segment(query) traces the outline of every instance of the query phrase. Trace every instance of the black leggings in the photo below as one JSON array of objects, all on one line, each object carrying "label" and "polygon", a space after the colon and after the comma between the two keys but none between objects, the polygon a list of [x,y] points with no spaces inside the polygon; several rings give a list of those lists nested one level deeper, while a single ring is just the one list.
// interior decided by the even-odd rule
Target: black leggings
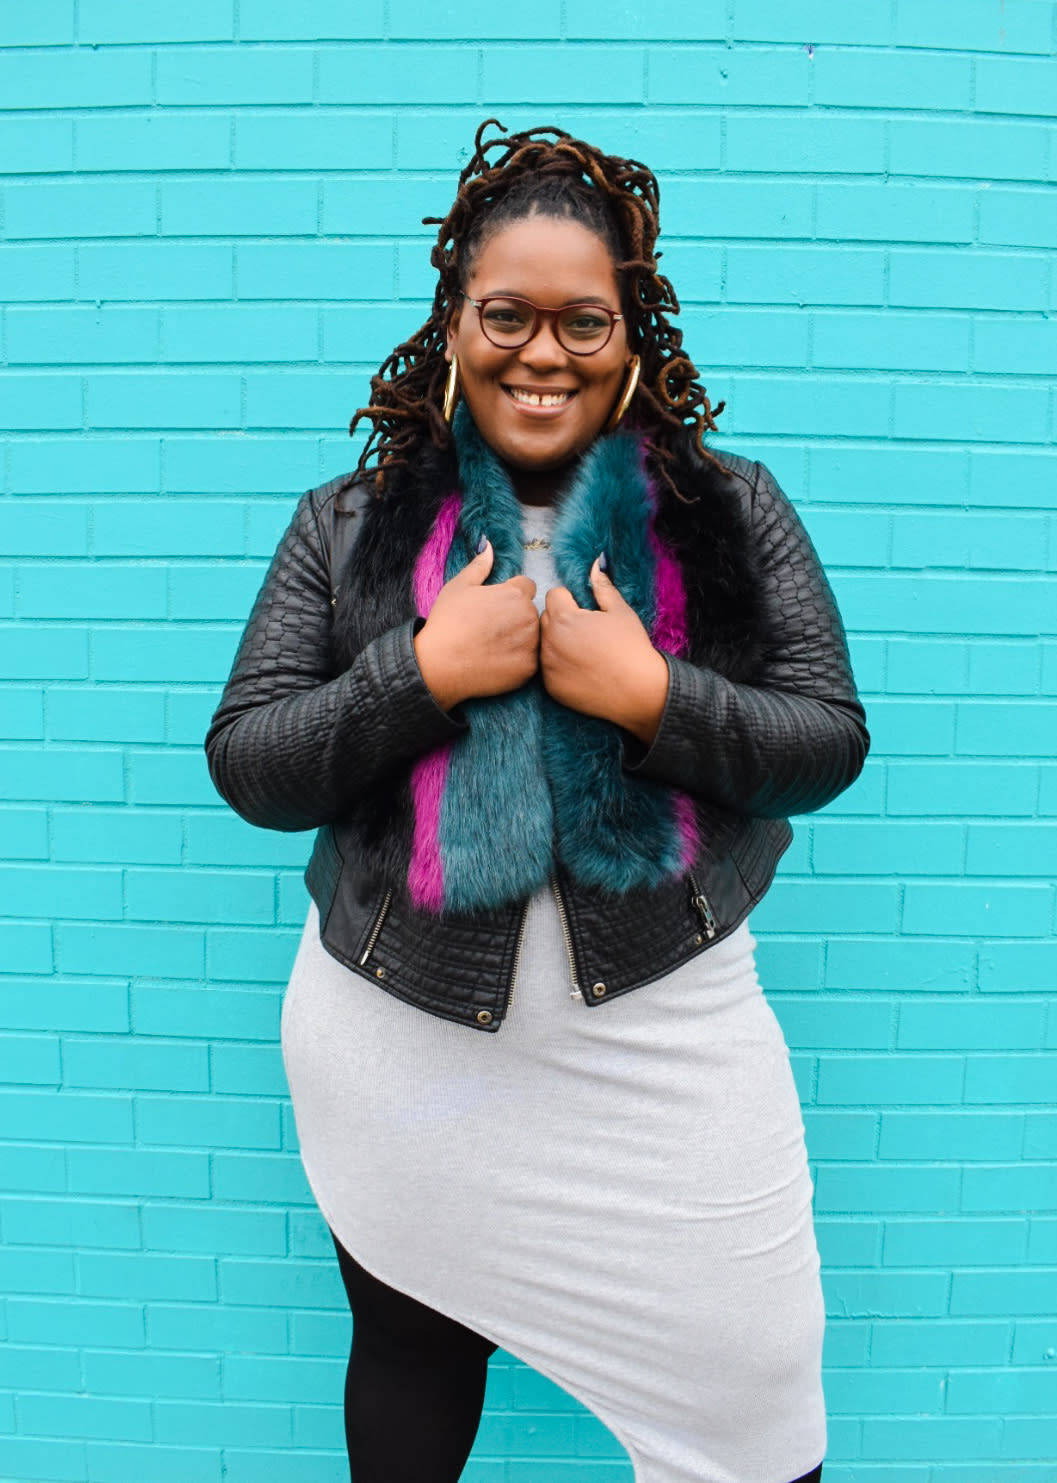
[{"label": "black leggings", "polygon": [[[479,1427],[485,1391],[488,1360],[497,1346],[463,1325],[386,1285],[365,1270],[333,1237],[353,1319],[353,1338],[345,1385],[345,1425],[352,1483],[458,1483]],[[822,1464],[792,1483],[821,1483]]]}]

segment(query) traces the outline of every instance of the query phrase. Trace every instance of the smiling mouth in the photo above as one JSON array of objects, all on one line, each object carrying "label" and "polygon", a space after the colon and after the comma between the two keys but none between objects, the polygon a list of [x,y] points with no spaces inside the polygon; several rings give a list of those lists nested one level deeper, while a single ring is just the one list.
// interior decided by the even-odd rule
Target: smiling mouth
[{"label": "smiling mouth", "polygon": [[538,392],[503,384],[503,389],[515,402],[526,407],[545,408],[556,408],[566,405],[576,394],[575,390],[562,389],[549,392]]}]

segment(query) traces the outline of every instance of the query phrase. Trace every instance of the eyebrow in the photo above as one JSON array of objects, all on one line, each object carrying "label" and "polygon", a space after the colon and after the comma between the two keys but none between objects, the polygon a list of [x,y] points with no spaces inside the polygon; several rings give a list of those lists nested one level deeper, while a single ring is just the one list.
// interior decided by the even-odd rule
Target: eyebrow
[{"label": "eyebrow", "polygon": [[[602,296],[591,294],[576,296],[567,299],[557,306],[552,306],[558,308],[581,304],[595,305],[609,309],[612,307]],[[526,298],[524,294],[504,289],[495,289],[486,293],[473,295],[478,298],[505,297],[520,299],[525,302],[535,302]]]}]

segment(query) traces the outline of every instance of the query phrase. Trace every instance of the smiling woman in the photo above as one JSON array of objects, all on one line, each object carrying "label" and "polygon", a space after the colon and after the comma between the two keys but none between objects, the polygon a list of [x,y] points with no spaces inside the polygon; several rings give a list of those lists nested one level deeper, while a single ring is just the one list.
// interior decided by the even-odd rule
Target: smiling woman
[{"label": "smiling woman", "polygon": [[676,327],[677,297],[657,270],[658,190],[651,172],[550,127],[485,141],[483,125],[431,257],[439,276],[430,319],[388,358],[371,382],[370,434],[355,472],[303,496],[259,593],[206,742],[213,780],[235,809],[262,827],[318,830],[307,878],[313,900],[283,1006],[282,1043],[305,1169],[332,1232],[355,1323],[345,1394],[346,1436],[355,1483],[456,1483],[478,1430],[489,1356],[500,1344],[590,1406],[627,1448],[639,1483],[819,1483],[827,1433],[820,1364],[824,1317],[803,1124],[784,1037],[757,980],[748,914],[767,890],[791,836],[788,815],[824,806],[858,776],[869,742],[832,593],[797,514],[763,465],[705,447],[713,410]]}]

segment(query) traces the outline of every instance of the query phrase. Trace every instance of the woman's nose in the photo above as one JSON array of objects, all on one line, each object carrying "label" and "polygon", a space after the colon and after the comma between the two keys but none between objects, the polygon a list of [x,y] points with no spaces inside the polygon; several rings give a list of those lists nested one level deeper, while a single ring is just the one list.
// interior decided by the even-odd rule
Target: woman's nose
[{"label": "woman's nose", "polygon": [[534,336],[519,350],[519,357],[525,365],[540,369],[563,365],[569,357],[556,337],[553,323],[549,320],[542,320]]}]

